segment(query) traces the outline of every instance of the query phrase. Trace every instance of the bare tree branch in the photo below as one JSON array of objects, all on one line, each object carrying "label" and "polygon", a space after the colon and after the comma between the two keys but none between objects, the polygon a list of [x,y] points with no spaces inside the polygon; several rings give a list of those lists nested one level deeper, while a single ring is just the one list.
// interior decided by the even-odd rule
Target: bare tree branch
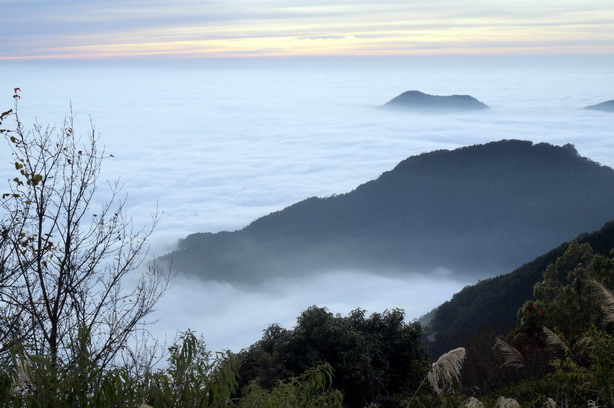
[{"label": "bare tree branch", "polygon": [[[72,109],[60,129],[35,124],[30,132],[24,130],[16,108],[2,116],[0,124],[10,118],[14,120],[15,128],[1,131],[11,150],[16,176],[10,183],[8,192],[2,195],[0,226],[0,314],[0,345],[0,357],[7,353],[10,341],[19,343],[26,352],[49,357],[58,364],[69,364],[77,358],[76,350],[81,330],[87,330],[89,351],[94,361],[102,369],[113,363],[151,312],[167,286],[170,274],[152,263],[145,264],[148,240],[159,219],[159,214],[154,212],[151,227],[136,229],[125,212],[126,199],[120,197],[121,185],[117,182],[108,184],[107,201],[100,204],[98,196],[102,189],[98,184],[102,164],[108,157],[99,147],[93,125],[83,142],[76,134]],[[126,286],[127,278],[136,274],[140,277],[130,279],[134,284]]]}]

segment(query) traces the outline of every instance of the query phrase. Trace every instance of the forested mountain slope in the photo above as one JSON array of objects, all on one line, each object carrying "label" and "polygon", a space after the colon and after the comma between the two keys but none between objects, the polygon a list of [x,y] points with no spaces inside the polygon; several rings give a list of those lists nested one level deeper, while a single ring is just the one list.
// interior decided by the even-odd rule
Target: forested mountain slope
[{"label": "forested mountain slope", "polygon": [[594,230],[614,218],[614,170],[579,156],[573,145],[557,146],[514,140],[504,140],[452,150],[440,150],[411,157],[401,162],[392,170],[348,193],[325,198],[312,197],[255,221],[240,231],[193,234],[180,241],[178,249],[162,259],[172,261],[175,270],[204,278],[234,282],[257,282],[273,276],[294,276],[340,269],[355,269],[376,273],[396,274],[429,273],[438,268],[445,268],[471,279],[489,277],[509,271],[582,232]]},{"label": "forested mountain slope", "polygon": [[[515,326],[517,313],[524,302],[533,298],[533,288],[536,283],[541,281],[546,268],[565,252],[570,243],[564,243],[510,273],[485,280],[465,288],[435,310],[427,332],[433,340],[429,345],[429,350],[432,356],[436,356],[452,348],[468,345],[484,338],[503,334]],[[614,222],[609,222],[599,230],[589,234],[582,234],[576,238],[577,242],[590,244],[596,254],[607,255],[614,247]]]}]

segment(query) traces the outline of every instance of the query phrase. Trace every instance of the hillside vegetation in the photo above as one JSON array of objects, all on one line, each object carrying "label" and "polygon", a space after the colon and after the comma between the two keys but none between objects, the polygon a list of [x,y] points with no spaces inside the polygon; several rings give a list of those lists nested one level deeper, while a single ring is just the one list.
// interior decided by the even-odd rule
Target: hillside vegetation
[{"label": "hillside vegetation", "polygon": [[558,146],[514,140],[506,140],[448,151],[444,150],[427,153],[405,159],[392,170],[348,193],[325,198],[313,197],[256,220],[240,231],[192,234],[179,242],[179,249],[164,257],[179,272],[207,279],[235,282],[258,282],[274,276],[304,276],[311,273],[338,269],[387,274],[429,273],[437,268],[445,268],[464,278],[475,280],[508,272],[582,232],[593,231],[614,218],[614,170],[581,157],[572,145]]},{"label": "hillside vegetation", "polygon": [[[432,319],[426,331],[430,338],[429,349],[432,356],[437,356],[454,347],[465,346],[482,341],[486,337],[492,338],[513,328],[516,322],[517,311],[525,301],[532,298],[534,285],[541,281],[547,266],[555,262],[557,258],[563,255],[570,243],[565,243],[540,256],[510,273],[484,280],[474,285],[466,287],[432,312]],[[614,222],[609,222],[596,232],[578,235],[576,242],[590,244],[596,254],[607,255],[614,247]]]}]

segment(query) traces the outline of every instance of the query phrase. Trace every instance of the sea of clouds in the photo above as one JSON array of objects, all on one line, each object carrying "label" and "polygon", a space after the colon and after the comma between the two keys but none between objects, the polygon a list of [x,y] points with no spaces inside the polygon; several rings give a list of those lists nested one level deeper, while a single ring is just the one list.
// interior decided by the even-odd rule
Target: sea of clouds
[{"label": "sea of clouds", "polygon": [[[405,157],[436,149],[446,149],[504,139],[521,139],[558,144],[573,143],[581,155],[614,168],[614,115],[580,108],[614,98],[614,75],[611,58],[432,58],[267,59],[178,61],[4,62],[0,67],[0,111],[13,107],[13,87],[21,87],[20,111],[22,122],[60,125],[71,104],[76,116],[76,131],[85,134],[93,122],[101,144],[113,157],[105,161],[102,180],[121,179],[128,199],[127,212],[139,226],[149,222],[151,211],[157,207],[164,213],[151,240],[151,255],[162,255],[174,249],[177,240],[191,233],[240,229],[253,220],[308,197],[344,193],[390,169]],[[275,279],[259,286],[235,287],[223,282],[203,282],[178,276],[158,307],[153,333],[171,337],[179,330],[192,329],[202,333],[211,349],[239,349],[253,343],[271,322],[291,327],[297,314],[313,303],[343,314],[359,306],[372,313],[396,306],[405,309],[409,319],[419,317],[471,282],[458,282],[449,271],[420,271],[424,278],[406,279],[376,276],[367,271],[332,271],[321,276],[290,280]],[[469,94],[492,107],[490,111],[439,116],[385,111],[376,108],[407,89],[438,95]],[[2,179],[12,178],[7,149],[0,149]]]}]

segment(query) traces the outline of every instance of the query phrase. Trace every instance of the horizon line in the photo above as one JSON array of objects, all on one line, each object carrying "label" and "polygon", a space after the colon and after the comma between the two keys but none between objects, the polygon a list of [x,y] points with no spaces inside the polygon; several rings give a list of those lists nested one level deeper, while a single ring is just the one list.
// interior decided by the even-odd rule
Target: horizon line
[{"label": "horizon line", "polygon": [[212,60],[259,60],[302,59],[317,58],[322,59],[365,58],[468,58],[476,57],[485,58],[558,58],[579,56],[588,57],[614,57],[614,52],[608,50],[595,52],[594,50],[543,53],[539,50],[533,50],[517,52],[482,52],[478,51],[470,52],[437,52],[433,49],[425,52],[401,53],[363,53],[341,54],[265,54],[261,55],[253,54],[248,55],[232,54],[221,55],[156,53],[122,54],[101,55],[97,54],[85,54],[79,55],[71,54],[16,56],[0,56],[1,62],[48,61],[128,61],[163,60],[167,61]]}]

